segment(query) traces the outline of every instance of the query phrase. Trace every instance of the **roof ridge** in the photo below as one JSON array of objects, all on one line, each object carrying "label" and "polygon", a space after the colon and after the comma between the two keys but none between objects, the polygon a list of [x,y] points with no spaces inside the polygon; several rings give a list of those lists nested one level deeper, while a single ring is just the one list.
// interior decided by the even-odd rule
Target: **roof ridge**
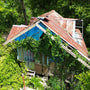
[{"label": "roof ridge", "polygon": [[41,16],[46,17],[49,15],[50,17],[50,15],[55,13],[56,14],[60,17],[64,18],[59,14],[59,13],[54,10],[52,10],[48,12],[41,15],[39,16],[43,17]]}]

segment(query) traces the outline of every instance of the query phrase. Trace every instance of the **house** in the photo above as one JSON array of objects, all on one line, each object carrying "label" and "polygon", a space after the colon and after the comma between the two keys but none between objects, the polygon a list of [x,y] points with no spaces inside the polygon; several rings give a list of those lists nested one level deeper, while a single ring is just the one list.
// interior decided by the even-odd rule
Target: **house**
[{"label": "house", "polygon": [[[62,40],[68,44],[68,47],[62,46],[65,50],[73,56],[76,57],[74,53],[73,54],[72,49],[76,49],[79,54],[87,59],[87,61],[90,61],[90,59],[88,53],[83,37],[83,20],[74,19],[70,18],[65,18],[58,14],[56,11],[52,10],[52,11],[46,13],[41,15],[42,16],[36,17],[32,17],[30,21],[29,25],[13,25],[9,34],[7,40],[4,44],[4,45],[8,43],[14,41],[12,40],[18,41],[16,40],[20,41],[28,37],[32,37],[37,40],[39,40],[41,36],[42,36],[44,32],[45,33],[47,28],[53,33],[60,36]],[[17,59],[21,60],[25,60],[28,62],[26,63],[28,67],[29,68],[36,71],[37,73],[41,74],[43,71],[43,75],[47,70],[46,64],[47,66],[49,61],[48,57],[47,57],[43,55],[39,56],[41,57],[40,61],[34,60],[34,53],[29,50],[25,51],[24,48],[19,48],[18,47],[17,52],[18,50]],[[90,67],[87,63],[83,61],[79,58],[78,60],[88,68],[90,69]],[[54,64],[52,61],[51,68],[52,66],[53,68]],[[42,62],[44,66],[43,67],[42,69]]]}]

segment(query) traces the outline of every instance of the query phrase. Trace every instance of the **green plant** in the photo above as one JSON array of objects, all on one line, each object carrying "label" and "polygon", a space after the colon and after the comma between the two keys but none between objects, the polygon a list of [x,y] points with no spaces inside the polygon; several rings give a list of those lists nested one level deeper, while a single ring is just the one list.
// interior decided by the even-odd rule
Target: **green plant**
[{"label": "green plant", "polygon": [[[29,49],[30,51],[34,52],[34,54],[35,58],[39,58],[38,52],[39,54],[43,54],[54,60],[56,63],[57,61],[55,70],[58,70],[59,75],[62,81],[63,79],[63,81],[67,78],[69,78],[67,77],[73,73],[77,73],[75,74],[82,72],[83,70],[87,70],[87,68],[85,68],[80,62],[79,63],[77,59],[79,57],[80,57],[77,51],[77,50],[74,49],[73,53],[74,52],[76,54],[77,58],[76,58],[72,57],[68,52],[63,49],[61,45],[63,44],[61,39],[60,37],[56,35],[52,35],[50,31],[51,30],[47,30],[46,34],[44,34],[42,38],[39,40],[38,41],[34,39],[31,37],[24,39],[20,41],[16,41],[14,44],[15,46],[13,47],[17,48],[15,47],[24,48],[27,50]],[[53,36],[53,40],[52,38]]]},{"label": "green plant", "polygon": [[30,87],[31,88],[33,88],[37,90],[44,90],[44,88],[42,84],[40,82],[42,81],[41,78],[37,77],[32,77],[31,79],[27,81],[26,85]]},{"label": "green plant", "polygon": [[53,90],[61,90],[60,82],[58,78],[56,77],[50,77],[50,79],[49,79],[47,84],[50,86],[48,89]]},{"label": "green plant", "polygon": [[22,74],[21,68],[19,66],[17,62],[16,64],[15,58],[14,60],[13,55],[5,57],[3,60],[0,60],[0,86],[1,90],[2,90],[3,87],[7,87],[6,88],[10,87],[14,89],[15,90],[17,90],[21,88],[19,87],[23,87],[23,83]]},{"label": "green plant", "polygon": [[78,80],[74,80],[73,83],[70,83],[70,90],[81,90],[81,84]]},{"label": "green plant", "polygon": [[13,90],[19,90],[22,86],[23,88],[23,84],[22,73],[26,72],[25,71],[24,69],[25,67],[24,66],[26,65],[23,65],[19,62],[17,61],[16,56],[16,50],[11,47],[13,46],[9,45],[4,46],[2,45],[4,41],[4,40],[1,36],[0,38],[0,48],[1,46],[0,51],[0,90],[9,90],[13,88]]},{"label": "green plant", "polygon": [[81,90],[89,90],[90,88],[90,71],[85,72],[87,73],[84,72],[78,75],[75,75],[75,76],[81,83]]}]

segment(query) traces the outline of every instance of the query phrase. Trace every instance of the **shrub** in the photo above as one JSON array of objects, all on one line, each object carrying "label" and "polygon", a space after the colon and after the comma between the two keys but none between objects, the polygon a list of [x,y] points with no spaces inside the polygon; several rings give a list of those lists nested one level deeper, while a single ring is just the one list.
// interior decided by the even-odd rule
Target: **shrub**
[{"label": "shrub", "polygon": [[0,90],[9,90],[13,88],[13,90],[19,90],[22,86],[23,88],[23,84],[22,73],[24,70],[24,66],[21,67],[23,68],[21,68],[19,63],[16,58],[16,52],[13,50],[11,45],[2,46],[4,45],[2,45],[4,41],[4,40],[0,35]]},{"label": "shrub", "polygon": [[37,77],[33,77],[25,84],[28,85],[30,87],[31,87],[37,90],[44,90],[44,88],[42,84],[40,82],[42,81],[41,78]]},{"label": "shrub", "polygon": [[49,81],[48,79],[48,85],[51,86],[47,89],[50,90],[66,90],[64,82],[59,80],[57,77],[50,77]]},{"label": "shrub", "polygon": [[87,73],[84,72],[78,75],[75,75],[76,78],[80,80],[79,81],[81,82],[81,90],[90,90],[90,71],[85,72]]}]

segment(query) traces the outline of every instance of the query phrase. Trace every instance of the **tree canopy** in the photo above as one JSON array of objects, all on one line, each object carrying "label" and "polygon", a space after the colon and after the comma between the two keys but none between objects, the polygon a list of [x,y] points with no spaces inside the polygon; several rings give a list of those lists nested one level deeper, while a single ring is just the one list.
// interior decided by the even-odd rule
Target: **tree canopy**
[{"label": "tree canopy", "polygon": [[[55,10],[56,11],[64,17],[68,18],[72,18],[83,19],[84,21],[84,37],[87,45],[90,49],[89,43],[90,44],[89,40],[90,38],[90,30],[89,26],[90,22],[90,4],[89,0],[85,1],[87,0],[73,0],[75,1],[69,0],[35,0],[37,1],[29,0],[23,0],[24,6],[25,7],[26,15],[28,23],[29,23],[29,21],[32,16],[35,17],[36,17],[51,10]],[[12,27],[13,24],[25,24],[25,17],[24,17],[22,4],[21,2],[22,0],[0,0],[0,31],[7,32],[9,32],[11,27]]]}]

